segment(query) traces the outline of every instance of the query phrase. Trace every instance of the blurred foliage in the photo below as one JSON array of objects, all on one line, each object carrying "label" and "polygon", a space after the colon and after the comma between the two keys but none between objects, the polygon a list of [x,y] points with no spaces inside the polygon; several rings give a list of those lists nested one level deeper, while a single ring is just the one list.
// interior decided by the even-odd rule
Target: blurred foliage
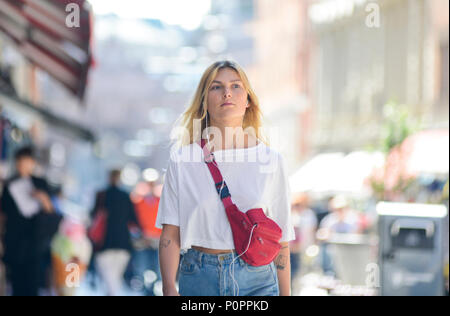
[{"label": "blurred foliage", "polygon": [[419,130],[420,124],[418,120],[413,118],[407,106],[403,105],[400,105],[394,101],[390,101],[384,106],[383,111],[384,122],[382,129],[382,137],[380,149],[387,154],[395,147],[401,144],[406,138]]},{"label": "blurred foliage", "polygon": [[379,201],[394,201],[400,195],[405,195],[413,186],[415,182],[415,179],[409,178],[399,178],[398,181],[394,187],[390,189],[387,189],[385,183],[384,179],[380,180],[376,179],[373,177],[369,180],[371,186],[374,197]]},{"label": "blurred foliage", "polygon": [[[403,143],[406,138],[420,130],[420,121],[412,116],[409,109],[406,105],[401,105],[394,101],[390,101],[383,107],[383,117],[382,136],[380,142],[379,149],[386,154],[386,159],[392,150]],[[405,192],[410,188],[414,181],[414,179],[399,177],[398,181],[394,187],[388,190],[386,187],[386,178],[388,174],[387,166],[385,166],[384,174],[383,178],[375,177],[369,179],[372,190],[377,199],[382,200],[390,200],[396,196]]]}]

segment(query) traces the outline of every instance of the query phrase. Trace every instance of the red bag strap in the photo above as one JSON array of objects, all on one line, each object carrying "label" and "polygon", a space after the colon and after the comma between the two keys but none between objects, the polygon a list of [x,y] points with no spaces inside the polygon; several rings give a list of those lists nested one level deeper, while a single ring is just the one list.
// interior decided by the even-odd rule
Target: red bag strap
[{"label": "red bag strap", "polygon": [[225,209],[229,206],[234,204],[231,199],[231,195],[230,194],[226,183],[224,180],[215,160],[214,154],[208,150],[205,139],[201,139],[200,145],[203,151],[204,157],[204,161],[207,165],[208,169],[209,169],[215,183],[216,189],[224,205]]}]

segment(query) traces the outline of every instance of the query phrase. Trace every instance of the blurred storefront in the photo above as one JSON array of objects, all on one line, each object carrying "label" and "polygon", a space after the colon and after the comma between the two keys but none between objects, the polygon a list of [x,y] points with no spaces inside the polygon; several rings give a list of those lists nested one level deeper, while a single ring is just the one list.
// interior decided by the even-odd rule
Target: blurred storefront
[{"label": "blurred storefront", "polygon": [[[17,1],[1,0],[0,5],[0,29],[11,41],[15,48],[33,64],[38,66],[67,88],[80,99],[84,98],[88,72],[92,61],[91,51],[92,25],[92,11],[90,5],[84,0],[69,1],[65,0],[47,0],[39,1],[25,0]],[[37,88],[32,85],[32,89]]]},{"label": "blurred storefront", "polygon": [[410,111],[411,117],[420,119],[424,128],[448,127],[449,106],[448,101],[448,1],[404,0],[354,1],[323,0],[314,2],[308,10],[316,38],[314,69],[311,73],[314,89],[313,95],[314,113],[313,146],[318,151],[342,150],[349,151],[371,144],[375,144],[381,138],[384,105],[390,101],[406,105]]},{"label": "blurred storefront", "polygon": [[[73,198],[80,195],[80,176],[74,172],[74,161],[87,152],[92,152],[92,144],[95,140],[95,135],[74,116],[67,115],[64,101],[56,109],[50,108],[42,97],[41,77],[48,76],[55,84],[55,89],[68,92],[67,101],[73,100],[80,105],[84,97],[87,85],[88,72],[92,64],[91,50],[92,14],[89,5],[83,0],[68,1],[62,0],[34,1],[15,1],[1,0],[0,5],[0,187],[15,172],[13,158],[14,153],[19,147],[31,145],[36,149],[38,167],[35,174],[46,177],[56,197],[62,201],[69,195]],[[84,218],[82,214],[87,212],[80,198],[73,208],[64,207],[57,210],[68,216]],[[0,262],[0,295],[6,295],[4,269]],[[75,9],[74,20],[68,21],[71,11]],[[82,210],[80,214],[70,211],[75,209]],[[91,153],[87,159],[95,160]],[[66,10],[70,4],[72,9]]]},{"label": "blurred storefront", "polygon": [[310,64],[312,49],[312,35],[307,17],[310,0],[289,0],[283,2],[283,6],[273,1],[255,1],[255,20],[249,25],[255,41],[254,60],[249,72],[250,78],[259,97],[266,121],[268,133],[271,141],[271,145],[281,151],[286,159],[288,170],[293,170],[299,162],[307,158],[311,152],[311,146],[310,141],[312,112],[310,99],[311,85],[310,80]]},{"label": "blurred storefront", "polygon": [[[60,184],[67,181],[68,161],[74,148],[94,142],[94,134],[74,116],[67,116],[65,102],[61,102],[56,110],[43,102],[41,80],[41,76],[49,76],[56,84],[54,89],[68,91],[71,95],[65,100],[83,100],[86,90],[88,72],[92,63],[92,11],[85,0],[70,2],[61,0],[37,1],[22,1],[14,2],[3,0],[0,3],[0,63],[2,78],[0,82],[0,101],[2,120],[3,149],[2,154],[2,178],[12,171],[9,159],[17,147],[27,144],[31,144],[38,148],[40,162],[52,182]],[[68,4],[77,5],[79,21],[71,21],[77,25],[71,27],[67,19],[70,11],[66,11]]]}]

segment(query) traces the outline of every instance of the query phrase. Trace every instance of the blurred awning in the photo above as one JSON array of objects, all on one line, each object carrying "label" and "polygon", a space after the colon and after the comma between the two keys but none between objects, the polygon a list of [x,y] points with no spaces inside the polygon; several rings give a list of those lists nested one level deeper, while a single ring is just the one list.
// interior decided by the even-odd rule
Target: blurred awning
[{"label": "blurred awning", "polygon": [[15,95],[5,92],[0,89],[0,106],[15,111],[20,111],[22,116],[29,116],[36,117],[41,119],[54,128],[69,136],[91,142],[95,142],[95,136],[90,130],[80,125],[58,116],[42,107],[37,107],[26,101],[19,98]]},{"label": "blurred awning", "polygon": [[384,163],[384,155],[380,152],[374,152],[356,151],[348,154],[340,153],[322,153],[314,157],[297,170],[290,178],[290,186],[292,192],[305,192],[317,196],[326,196],[338,194],[344,194],[357,197],[364,197],[370,195],[371,192],[367,182],[368,177],[372,174],[373,170]]},{"label": "blurred awning", "polygon": [[316,155],[297,170],[290,176],[290,185],[292,192],[322,192],[332,190],[329,187],[329,179],[335,172],[337,167],[344,157],[344,153],[324,153]]},{"label": "blurred awning", "polygon": [[437,130],[427,130],[419,132],[410,136],[400,145],[394,148],[389,154],[387,158],[387,171],[390,182],[395,183],[399,177],[408,178],[413,178],[422,174],[443,175],[448,175],[449,171],[449,129],[439,129]]},{"label": "blurred awning", "polygon": [[407,138],[402,145],[403,149],[407,154],[406,168],[408,174],[413,174],[417,175],[423,173],[441,175],[448,175],[449,171],[449,129],[440,129],[438,130],[429,130],[420,132]]},{"label": "blurred awning", "polygon": [[[92,61],[91,50],[91,43],[93,23],[93,15],[90,4],[84,0],[0,0],[0,31],[7,35],[16,45],[19,51],[31,62],[44,70],[61,83],[80,99],[84,98],[88,72]],[[74,22],[70,19],[71,9],[75,5],[79,10],[79,27],[65,24],[67,20]]]}]

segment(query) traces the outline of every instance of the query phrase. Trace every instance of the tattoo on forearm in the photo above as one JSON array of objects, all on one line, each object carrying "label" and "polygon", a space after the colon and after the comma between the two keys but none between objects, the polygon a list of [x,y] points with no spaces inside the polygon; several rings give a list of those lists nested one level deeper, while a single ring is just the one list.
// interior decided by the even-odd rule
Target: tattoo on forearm
[{"label": "tattoo on forearm", "polygon": [[287,256],[281,255],[282,254],[278,255],[274,262],[278,270],[284,270],[286,268],[287,264]]},{"label": "tattoo on forearm", "polygon": [[162,238],[160,243],[161,247],[166,248],[170,245],[171,241],[171,240],[166,239]]}]

